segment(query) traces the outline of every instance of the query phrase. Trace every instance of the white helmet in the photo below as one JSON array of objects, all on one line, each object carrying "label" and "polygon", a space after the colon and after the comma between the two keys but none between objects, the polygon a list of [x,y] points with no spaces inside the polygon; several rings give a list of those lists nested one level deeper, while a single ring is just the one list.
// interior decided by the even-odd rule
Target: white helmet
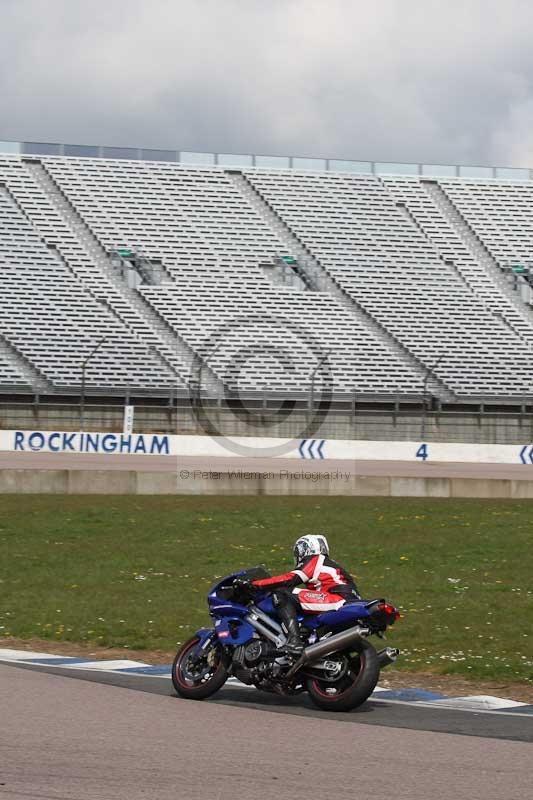
[{"label": "white helmet", "polygon": [[314,555],[329,555],[329,547],[325,535],[320,534],[318,535],[305,535],[297,539],[294,546],[293,552],[296,565],[302,563],[304,559]]}]

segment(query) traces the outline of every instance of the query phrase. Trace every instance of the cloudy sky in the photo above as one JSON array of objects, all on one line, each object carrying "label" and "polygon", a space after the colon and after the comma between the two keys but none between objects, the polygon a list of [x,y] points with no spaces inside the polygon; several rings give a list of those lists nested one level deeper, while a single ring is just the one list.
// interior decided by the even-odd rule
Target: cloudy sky
[{"label": "cloudy sky", "polygon": [[54,141],[194,150],[288,154],[374,160],[533,166],[533,3],[529,0],[0,0],[0,140]]}]

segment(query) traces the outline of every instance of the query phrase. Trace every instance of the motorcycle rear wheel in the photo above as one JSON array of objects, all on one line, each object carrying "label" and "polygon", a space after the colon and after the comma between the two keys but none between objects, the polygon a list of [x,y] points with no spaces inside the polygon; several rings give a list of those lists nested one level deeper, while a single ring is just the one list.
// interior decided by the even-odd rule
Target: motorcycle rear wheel
[{"label": "motorcycle rear wheel", "polygon": [[369,642],[363,640],[354,646],[349,656],[349,666],[338,681],[323,681],[314,677],[307,679],[306,686],[308,692],[315,705],[324,710],[333,711],[349,711],[363,704],[373,692],[378,680],[380,672],[379,662],[376,650]]},{"label": "motorcycle rear wheel", "polygon": [[202,700],[212,695],[222,687],[228,678],[228,673],[224,663],[222,649],[216,641],[213,646],[199,656],[195,656],[194,651],[199,642],[198,637],[193,637],[182,645],[173,662],[171,675],[174,688],[177,694],[181,697],[189,699]]}]

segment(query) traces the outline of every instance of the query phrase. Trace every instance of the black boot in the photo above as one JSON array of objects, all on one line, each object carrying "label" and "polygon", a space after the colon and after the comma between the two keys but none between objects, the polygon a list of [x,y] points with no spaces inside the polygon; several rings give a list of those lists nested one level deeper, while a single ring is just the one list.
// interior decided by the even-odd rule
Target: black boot
[{"label": "black boot", "polygon": [[287,630],[287,641],[284,648],[291,655],[299,655],[303,652],[304,646],[300,634],[299,624],[297,618],[292,618],[283,621],[283,625]]},{"label": "black boot", "polygon": [[284,647],[285,650],[292,655],[300,655],[303,650],[303,643],[301,639],[296,606],[292,597],[278,591],[273,597],[275,605],[283,627],[287,634],[287,641]]}]

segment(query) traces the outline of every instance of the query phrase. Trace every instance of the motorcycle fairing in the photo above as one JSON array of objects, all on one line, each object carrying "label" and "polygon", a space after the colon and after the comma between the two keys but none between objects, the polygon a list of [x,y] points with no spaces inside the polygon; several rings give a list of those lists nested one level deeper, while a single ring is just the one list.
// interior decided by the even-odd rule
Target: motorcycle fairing
[{"label": "motorcycle fairing", "polygon": [[274,616],[277,617],[277,611],[273,603],[271,594],[267,594],[260,599],[256,600],[255,605],[262,611],[270,616]]},{"label": "motorcycle fairing", "polygon": [[304,627],[313,630],[320,627],[336,628],[352,626],[359,620],[369,616],[369,612],[366,601],[348,603],[337,610],[324,612],[320,614],[310,614],[302,616],[302,623]]},{"label": "motorcycle fairing", "polygon": [[195,657],[198,655],[202,648],[206,643],[213,635],[213,628],[203,628],[197,630],[194,635],[199,640],[197,644],[192,652]]},{"label": "motorcycle fairing", "polygon": [[211,615],[217,618],[223,618],[228,615],[243,617],[250,613],[247,607],[237,603],[232,600],[228,600],[217,596],[215,592],[211,592],[208,596],[208,603]]},{"label": "motorcycle fairing", "polygon": [[232,617],[224,617],[215,621],[215,631],[220,642],[225,646],[230,645],[235,646],[243,644],[247,642],[253,637],[255,630],[249,623],[236,616]]}]

